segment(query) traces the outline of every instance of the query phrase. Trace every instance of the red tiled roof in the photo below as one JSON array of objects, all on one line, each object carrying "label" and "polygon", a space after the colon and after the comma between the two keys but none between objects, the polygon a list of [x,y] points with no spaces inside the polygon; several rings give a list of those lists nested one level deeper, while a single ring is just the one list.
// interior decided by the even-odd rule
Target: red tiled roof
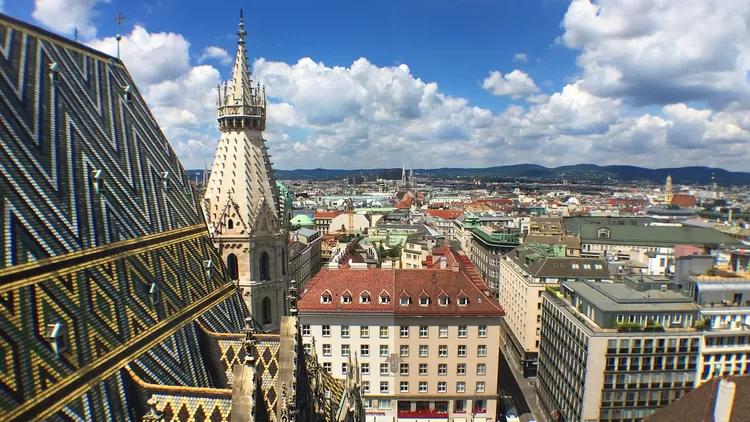
[{"label": "red tiled roof", "polygon": [[[299,311],[334,311],[357,312],[385,312],[392,313],[396,299],[393,293],[394,287],[394,275],[393,270],[372,269],[364,270],[338,269],[332,270],[324,267],[308,282],[298,304]],[[341,296],[348,289],[353,295],[352,303],[345,304],[341,302]],[[390,304],[380,304],[380,293],[384,290],[390,294]],[[321,303],[321,295],[328,290],[332,295],[332,303],[328,304]],[[365,291],[369,292],[371,297],[371,303],[367,304],[360,303],[360,294]]]},{"label": "red tiled roof", "polygon": [[477,199],[472,202],[472,203],[476,204],[499,205],[513,205],[513,201],[512,199],[504,198],[494,198],[490,199]]},{"label": "red tiled roof", "polygon": [[444,220],[453,220],[457,218],[462,214],[463,214],[463,210],[454,210],[432,209],[428,209],[425,214],[435,217],[440,218]]},{"label": "red tiled roof", "polygon": [[697,200],[694,195],[684,194],[675,194],[672,199],[671,204],[676,205],[682,207],[693,207],[697,205]]},{"label": "red tiled roof", "polygon": [[[379,312],[401,315],[476,315],[501,316],[505,313],[498,303],[484,294],[481,288],[464,271],[453,271],[450,267],[444,270],[410,269],[370,269],[364,270],[342,269],[323,269],[309,282],[298,303],[301,312]],[[372,299],[369,304],[360,303],[360,297],[363,291],[368,291]],[[387,305],[379,303],[382,290],[389,293],[391,300]],[[341,303],[341,295],[348,290],[352,295],[352,303]],[[439,305],[439,296],[441,292],[449,296],[448,304],[444,306]],[[330,292],[332,299],[331,303],[321,303],[321,295],[325,292]],[[430,297],[429,305],[421,306],[418,298],[426,294]],[[405,295],[411,298],[410,305],[400,306],[399,298]],[[464,294],[468,299],[468,304],[463,306],[458,305],[458,298]]]},{"label": "red tiled roof", "polygon": [[399,208],[410,208],[412,204],[413,198],[414,197],[408,196],[407,196],[400,202],[394,207]]},{"label": "red tiled roof", "polygon": [[334,211],[317,211],[313,218],[334,218],[339,215],[339,213]]}]

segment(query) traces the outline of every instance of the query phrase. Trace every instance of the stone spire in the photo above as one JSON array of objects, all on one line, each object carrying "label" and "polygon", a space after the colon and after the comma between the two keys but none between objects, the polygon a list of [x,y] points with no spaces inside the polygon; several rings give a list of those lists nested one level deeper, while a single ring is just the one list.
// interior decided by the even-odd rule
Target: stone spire
[{"label": "stone spire", "polygon": [[401,184],[404,188],[406,186],[407,182],[407,176],[405,168],[405,165],[402,165],[402,177]]},{"label": "stone spire", "polygon": [[672,203],[673,197],[673,190],[671,174],[670,173],[667,177],[666,181],[665,192],[665,203],[668,205]]},{"label": "stone spire", "polygon": [[204,210],[211,235],[217,248],[225,260],[230,277],[237,281],[250,311],[266,330],[277,329],[284,313],[287,259],[286,233],[279,212],[279,194],[263,132],[266,126],[266,99],[265,88],[253,83],[248,67],[244,18],[241,11],[239,25],[236,57],[230,81],[218,85],[217,114],[221,135],[205,191]]}]

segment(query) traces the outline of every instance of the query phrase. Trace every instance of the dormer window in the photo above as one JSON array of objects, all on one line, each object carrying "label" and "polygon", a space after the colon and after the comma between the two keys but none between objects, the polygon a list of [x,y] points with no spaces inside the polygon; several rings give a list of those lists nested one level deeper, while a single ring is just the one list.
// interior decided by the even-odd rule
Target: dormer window
[{"label": "dormer window", "polygon": [[390,303],[390,296],[386,294],[381,294],[379,298],[379,303],[382,304],[386,304]]},{"label": "dormer window", "polygon": [[408,297],[405,296],[400,298],[400,305],[403,306],[408,306],[409,304],[409,297]]},{"label": "dormer window", "polygon": [[446,296],[443,296],[439,297],[439,305],[442,306],[447,306],[449,302],[448,297]]},{"label": "dormer window", "polygon": [[52,324],[47,324],[45,332],[45,337],[50,346],[57,357],[68,350],[68,345],[67,330],[65,324],[66,323],[59,322]]},{"label": "dormer window", "polygon": [[599,228],[597,232],[597,237],[601,239],[609,239],[610,237],[610,230],[606,228]]},{"label": "dormer window", "polygon": [[459,306],[466,306],[468,303],[468,297],[464,296],[459,296],[458,298],[458,302]]},{"label": "dormer window", "polygon": [[367,292],[363,292],[360,296],[360,303],[367,304],[371,303],[371,297],[369,293]]},{"label": "dormer window", "polygon": [[325,304],[329,304],[332,303],[332,296],[330,292],[326,291],[321,296],[321,303]]},{"label": "dormer window", "polygon": [[352,296],[350,292],[347,291],[343,293],[341,297],[341,303],[348,304],[352,303]]},{"label": "dormer window", "polygon": [[420,296],[419,300],[420,306],[425,306],[429,305],[429,297],[427,296]]}]

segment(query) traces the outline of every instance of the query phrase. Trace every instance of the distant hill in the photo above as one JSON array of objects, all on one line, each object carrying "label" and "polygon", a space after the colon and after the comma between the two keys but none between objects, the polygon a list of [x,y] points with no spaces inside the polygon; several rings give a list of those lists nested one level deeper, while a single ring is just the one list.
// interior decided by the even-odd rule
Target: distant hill
[{"label": "distant hill", "polygon": [[[533,164],[519,164],[517,165],[499,166],[483,168],[456,168],[414,169],[417,174],[449,179],[462,178],[520,178],[601,181],[610,180],[664,182],[667,176],[671,175],[675,184],[686,183],[711,184],[713,174],[717,183],[721,185],[750,185],[750,173],[729,171],[722,169],[698,166],[675,168],[652,169],[633,166],[601,166],[590,164],[580,164],[550,168]],[[377,176],[384,169],[358,169],[348,170],[319,168],[315,169],[275,170],[278,179],[317,180],[337,180],[353,174]],[[202,170],[188,170],[193,180],[202,174]]]}]

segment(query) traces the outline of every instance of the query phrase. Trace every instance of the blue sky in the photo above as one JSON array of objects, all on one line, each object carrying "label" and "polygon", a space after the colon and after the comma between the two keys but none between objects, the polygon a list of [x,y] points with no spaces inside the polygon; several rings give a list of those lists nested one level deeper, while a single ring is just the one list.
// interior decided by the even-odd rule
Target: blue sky
[{"label": "blue sky", "polygon": [[[741,20],[750,16],[750,4],[740,0],[696,0],[653,2],[649,0],[588,0],[428,1],[339,1],[215,2],[164,0],[145,2],[81,0],[5,0],[4,12],[67,35],[77,26],[84,42],[111,54],[117,27],[114,18],[121,11],[125,16],[123,58],[176,150],[189,169],[211,159],[218,133],[208,99],[219,78],[228,79],[235,50],[238,9],[245,7],[250,61],[255,62],[255,76],[266,84],[275,104],[269,107],[268,142],[279,168],[399,166],[407,154],[416,166],[480,166],[532,162],[550,166],[583,162],[656,166],[701,164],[740,168],[746,160],[749,123],[743,114],[750,106],[747,74],[750,63],[750,35]],[[207,100],[195,100],[201,92]]]}]

